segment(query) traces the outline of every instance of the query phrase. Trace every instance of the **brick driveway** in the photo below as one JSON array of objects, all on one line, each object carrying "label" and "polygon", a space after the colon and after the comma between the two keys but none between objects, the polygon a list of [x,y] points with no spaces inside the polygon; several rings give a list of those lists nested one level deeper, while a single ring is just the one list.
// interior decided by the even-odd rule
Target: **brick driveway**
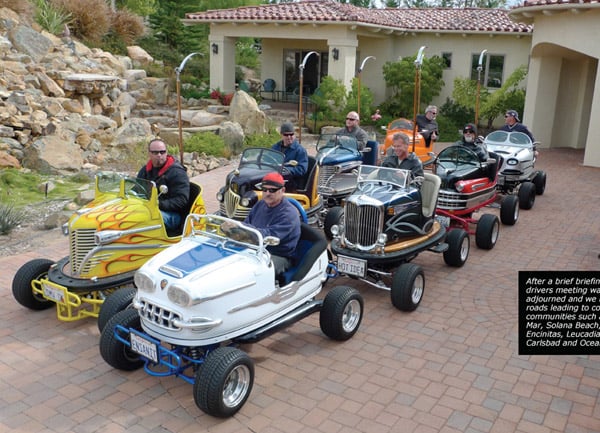
[{"label": "brick driveway", "polygon": [[[328,283],[325,290],[337,284],[355,285],[364,294],[366,311],[361,328],[354,338],[344,343],[331,342],[320,333],[317,314],[259,343],[243,347],[256,362],[255,386],[246,405],[232,419],[216,419],[202,413],[193,402],[192,386],[179,379],[150,377],[142,371],[128,373],[111,369],[98,354],[98,331],[94,320],[63,324],[56,319],[54,309],[38,312],[25,310],[13,300],[10,287],[15,270],[28,259],[42,257],[57,259],[67,252],[66,240],[60,236],[43,251],[27,251],[12,257],[0,258],[0,315],[3,319],[0,334],[0,432],[222,432],[457,432],[539,433],[562,432],[600,432],[600,356],[517,356],[517,275],[519,270],[598,270],[600,234],[600,170],[581,166],[584,152],[571,150],[544,150],[537,166],[549,172],[546,193],[537,199],[532,211],[522,211],[516,226],[502,227],[497,246],[489,252],[472,248],[468,263],[460,269],[446,267],[441,256],[425,252],[413,261],[425,267],[426,291],[420,307],[412,313],[399,312],[390,303],[389,294],[342,278]],[[215,210],[214,191],[222,182],[229,167],[197,177],[204,188],[209,211]]]}]

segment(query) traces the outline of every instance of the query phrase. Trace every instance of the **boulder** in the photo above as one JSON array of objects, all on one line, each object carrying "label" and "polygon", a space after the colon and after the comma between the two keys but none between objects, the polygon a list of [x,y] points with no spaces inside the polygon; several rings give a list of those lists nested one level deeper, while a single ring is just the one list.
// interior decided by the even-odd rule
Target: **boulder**
[{"label": "boulder", "polygon": [[256,100],[243,90],[238,91],[236,91],[232,99],[229,111],[231,121],[239,123],[242,127],[245,134],[263,134],[268,132],[266,113],[259,109]]}]

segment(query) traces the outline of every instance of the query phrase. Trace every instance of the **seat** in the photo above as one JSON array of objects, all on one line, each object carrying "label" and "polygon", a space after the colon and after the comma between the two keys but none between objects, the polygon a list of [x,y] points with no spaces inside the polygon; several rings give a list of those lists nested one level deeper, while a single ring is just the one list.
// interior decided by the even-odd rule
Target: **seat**
[{"label": "seat", "polygon": [[362,152],[362,158],[363,164],[368,165],[377,165],[377,161],[379,153],[377,141],[371,140],[366,142],[366,147],[372,149],[368,152]]},{"label": "seat", "polygon": [[308,162],[306,174],[303,176],[301,184],[296,185],[296,192],[300,194],[305,194],[310,197],[310,191],[307,191],[307,188],[311,186],[313,182],[315,176],[316,168],[315,170],[316,164],[316,160],[313,156],[308,156]]},{"label": "seat", "polygon": [[271,95],[271,100],[275,100],[276,90],[276,83],[274,79],[268,78],[263,83],[262,89],[259,96],[263,97],[263,93],[270,93]]},{"label": "seat", "polygon": [[432,217],[436,209],[439,190],[441,185],[441,181],[440,177],[434,174],[425,171],[423,182],[421,186],[422,208],[422,212],[424,217],[428,218]]},{"label": "seat", "polygon": [[303,279],[311,268],[314,263],[327,248],[328,243],[322,232],[312,227],[305,223],[301,223],[301,236],[292,259],[293,266],[287,270],[278,278],[281,285],[285,285],[293,281],[299,281]]},{"label": "seat", "polygon": [[181,213],[181,223],[179,227],[175,229],[167,229],[167,234],[169,237],[178,236],[182,234],[185,223],[186,218],[191,212],[194,204],[197,198],[201,195],[202,191],[202,187],[194,182],[190,182],[190,189],[188,197],[188,202],[186,206]]}]

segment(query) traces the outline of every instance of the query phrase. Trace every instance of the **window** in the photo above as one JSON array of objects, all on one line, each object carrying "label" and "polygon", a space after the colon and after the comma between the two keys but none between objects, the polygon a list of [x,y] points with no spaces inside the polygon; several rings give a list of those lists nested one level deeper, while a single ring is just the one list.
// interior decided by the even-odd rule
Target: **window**
[{"label": "window", "polygon": [[445,69],[451,69],[452,63],[452,53],[448,52],[442,52],[441,55],[445,65]]},{"label": "window", "polygon": [[[313,54],[308,58],[303,75],[303,94],[308,95],[312,94],[319,85],[322,77],[328,75],[328,52],[319,52],[319,57]],[[302,61],[309,51],[289,50],[285,50],[284,55],[284,75],[285,79],[284,88],[287,93],[291,93],[298,94],[299,80],[299,67]]]},{"label": "window", "polygon": [[481,75],[482,76],[478,77],[478,65],[480,54],[473,54],[472,58],[471,79],[476,80],[480,78],[483,85],[490,88],[501,88],[503,81],[504,57],[503,55],[497,55],[487,54],[483,59]]}]

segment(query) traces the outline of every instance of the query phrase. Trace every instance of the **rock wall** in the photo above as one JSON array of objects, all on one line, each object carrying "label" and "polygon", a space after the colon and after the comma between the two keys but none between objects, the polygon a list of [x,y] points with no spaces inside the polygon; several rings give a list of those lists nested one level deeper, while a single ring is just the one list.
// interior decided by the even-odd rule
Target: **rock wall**
[{"label": "rock wall", "polygon": [[[66,174],[86,169],[111,168],[111,163],[121,167],[136,144],[149,141],[161,129],[167,130],[177,126],[176,96],[169,89],[168,80],[148,77],[144,70],[134,68],[154,60],[138,47],[129,47],[128,56],[116,56],[98,49],[91,49],[67,36],[60,38],[43,31],[36,31],[20,20],[19,16],[10,9],[0,7],[0,167],[30,168],[46,174]],[[181,105],[186,109],[186,126],[196,126],[218,132],[222,123],[230,121],[227,110],[196,105],[192,111],[186,100]],[[253,104],[247,101],[248,95],[243,92],[237,92],[236,110],[247,113],[242,120],[247,121],[252,132],[267,132],[266,116]],[[219,165],[219,160],[200,161],[198,155],[184,155],[184,163],[193,170],[190,176]],[[232,140],[232,147],[238,146],[247,126],[241,125],[240,132]],[[178,134],[165,133],[165,140],[172,145],[178,144]],[[229,137],[231,128],[227,127]]]}]

